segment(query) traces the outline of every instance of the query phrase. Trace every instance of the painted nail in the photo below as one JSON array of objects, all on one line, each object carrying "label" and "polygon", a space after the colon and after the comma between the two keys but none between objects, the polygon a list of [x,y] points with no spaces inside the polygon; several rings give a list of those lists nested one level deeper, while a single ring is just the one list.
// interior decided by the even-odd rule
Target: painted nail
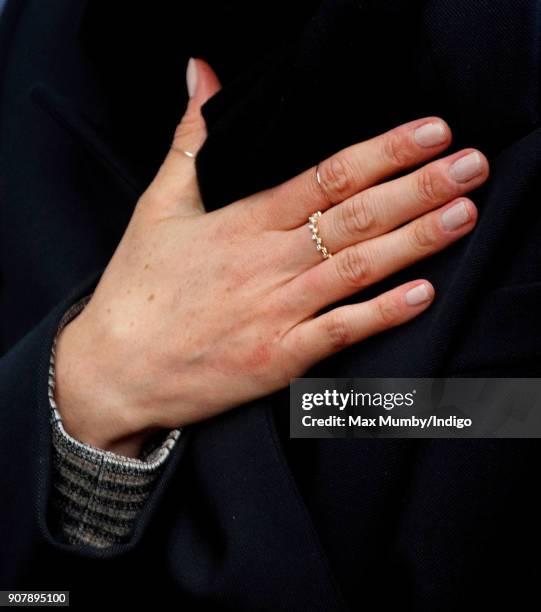
[{"label": "painted nail", "polygon": [[428,286],[425,282],[411,289],[405,294],[405,299],[407,304],[411,306],[416,306],[426,302],[431,299],[431,294]]},{"label": "painted nail", "polygon": [[454,180],[459,183],[464,183],[469,181],[480,174],[482,170],[482,159],[479,153],[473,152],[454,162],[449,171]]},{"label": "painted nail", "polygon": [[414,135],[415,140],[417,144],[423,147],[431,147],[443,144],[447,138],[447,131],[442,123],[428,123],[416,129]]},{"label": "painted nail", "polygon": [[470,213],[466,204],[462,201],[444,211],[441,216],[441,221],[443,226],[446,231],[453,231],[468,223],[471,219]]},{"label": "painted nail", "polygon": [[195,60],[191,57],[187,65],[186,76],[186,80],[188,93],[190,98],[194,96],[196,90],[197,80],[197,69]]}]

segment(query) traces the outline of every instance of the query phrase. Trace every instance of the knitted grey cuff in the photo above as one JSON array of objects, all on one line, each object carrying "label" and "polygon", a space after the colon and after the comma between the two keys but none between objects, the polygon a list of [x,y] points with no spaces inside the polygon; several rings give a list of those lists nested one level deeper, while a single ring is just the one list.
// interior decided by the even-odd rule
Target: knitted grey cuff
[{"label": "knitted grey cuff", "polygon": [[128,541],[137,518],[144,505],[165,462],[181,433],[180,429],[171,430],[159,444],[152,443],[144,449],[139,459],[126,457],[79,442],[66,432],[54,398],[55,380],[55,351],[57,339],[64,326],[82,311],[89,300],[89,295],[73,305],[64,315],[59,325],[51,352],[49,374],[49,396],[51,411],[53,454],[53,484],[52,505],[59,529],[70,544],[85,544],[101,548]]}]

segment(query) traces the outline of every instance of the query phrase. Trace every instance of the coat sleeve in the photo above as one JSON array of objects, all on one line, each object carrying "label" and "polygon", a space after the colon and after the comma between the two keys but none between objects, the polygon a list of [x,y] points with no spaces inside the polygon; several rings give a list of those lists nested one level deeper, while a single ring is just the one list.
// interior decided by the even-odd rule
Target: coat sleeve
[{"label": "coat sleeve", "polygon": [[[38,563],[50,553],[98,559],[114,559],[128,554],[136,549],[156,511],[186,445],[186,431],[173,444],[169,438],[167,453],[157,452],[140,461],[136,460],[129,467],[118,465],[119,456],[105,453],[101,457],[101,475],[89,486],[101,495],[108,485],[120,481],[136,482],[146,468],[142,464],[146,462],[160,467],[152,481],[123,532],[112,539],[107,535],[96,542],[96,534],[105,535],[93,527],[91,514],[77,524],[78,534],[70,536],[67,524],[75,515],[74,506],[66,507],[66,487],[62,496],[61,478],[69,478],[65,461],[70,462],[69,470],[76,470],[78,458],[72,447],[77,441],[61,435],[61,421],[55,420],[50,399],[50,362],[56,335],[65,313],[93,289],[94,285],[86,282],[54,308],[43,320],[0,359],[0,488],[2,492],[0,507],[0,540],[2,547],[0,558],[0,584],[12,588],[18,586],[32,564]],[[86,465],[91,472],[96,466]],[[93,508],[100,514],[95,501]]]},{"label": "coat sleeve", "polygon": [[71,306],[61,319],[51,352],[49,365],[48,392],[51,414],[53,453],[53,478],[52,513],[59,529],[68,541],[73,544],[82,543],[101,548],[128,541],[135,522],[181,433],[180,429],[171,430],[158,444],[156,436],[147,444],[138,459],[125,457],[82,443],[71,436],[64,429],[61,414],[55,401],[55,357],[56,341],[62,329],[84,309],[90,298],[88,295]]}]

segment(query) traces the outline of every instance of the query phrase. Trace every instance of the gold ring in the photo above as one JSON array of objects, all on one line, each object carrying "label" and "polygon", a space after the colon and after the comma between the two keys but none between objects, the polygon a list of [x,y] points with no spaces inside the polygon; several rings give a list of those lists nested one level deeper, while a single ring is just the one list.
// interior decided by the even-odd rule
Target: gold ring
[{"label": "gold ring", "polygon": [[323,243],[323,241],[319,233],[319,220],[322,214],[321,211],[318,211],[309,216],[308,222],[308,226],[311,232],[311,238],[315,243],[317,252],[320,252],[324,260],[331,258],[333,254],[331,254]]},{"label": "gold ring", "polygon": [[196,156],[196,154],[192,152],[185,150],[175,146],[176,145],[171,145],[171,149],[176,152],[181,153],[190,158],[194,159]]},{"label": "gold ring", "polygon": [[320,172],[319,167],[320,169],[320,163],[317,164],[315,171],[315,177],[322,194],[323,194],[325,200],[330,204],[334,204],[335,203],[330,200],[327,190],[326,190],[322,181]]}]

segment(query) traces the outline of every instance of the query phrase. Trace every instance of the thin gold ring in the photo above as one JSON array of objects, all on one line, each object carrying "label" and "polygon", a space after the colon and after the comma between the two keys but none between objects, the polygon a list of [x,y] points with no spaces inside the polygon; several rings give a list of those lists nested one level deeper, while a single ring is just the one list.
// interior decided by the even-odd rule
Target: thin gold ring
[{"label": "thin gold ring", "polygon": [[176,152],[181,153],[188,157],[192,159],[195,159],[196,155],[195,153],[182,149],[174,145],[171,145],[171,149]]},{"label": "thin gold ring", "polygon": [[320,170],[319,172],[320,163],[318,163],[316,167],[315,172],[316,180],[326,201],[330,204],[331,204],[328,194],[325,188],[321,179]]},{"label": "thin gold ring", "polygon": [[323,185],[322,184],[319,169],[319,164],[320,166],[319,162],[318,165],[316,167],[316,179],[321,188],[323,189]]}]

